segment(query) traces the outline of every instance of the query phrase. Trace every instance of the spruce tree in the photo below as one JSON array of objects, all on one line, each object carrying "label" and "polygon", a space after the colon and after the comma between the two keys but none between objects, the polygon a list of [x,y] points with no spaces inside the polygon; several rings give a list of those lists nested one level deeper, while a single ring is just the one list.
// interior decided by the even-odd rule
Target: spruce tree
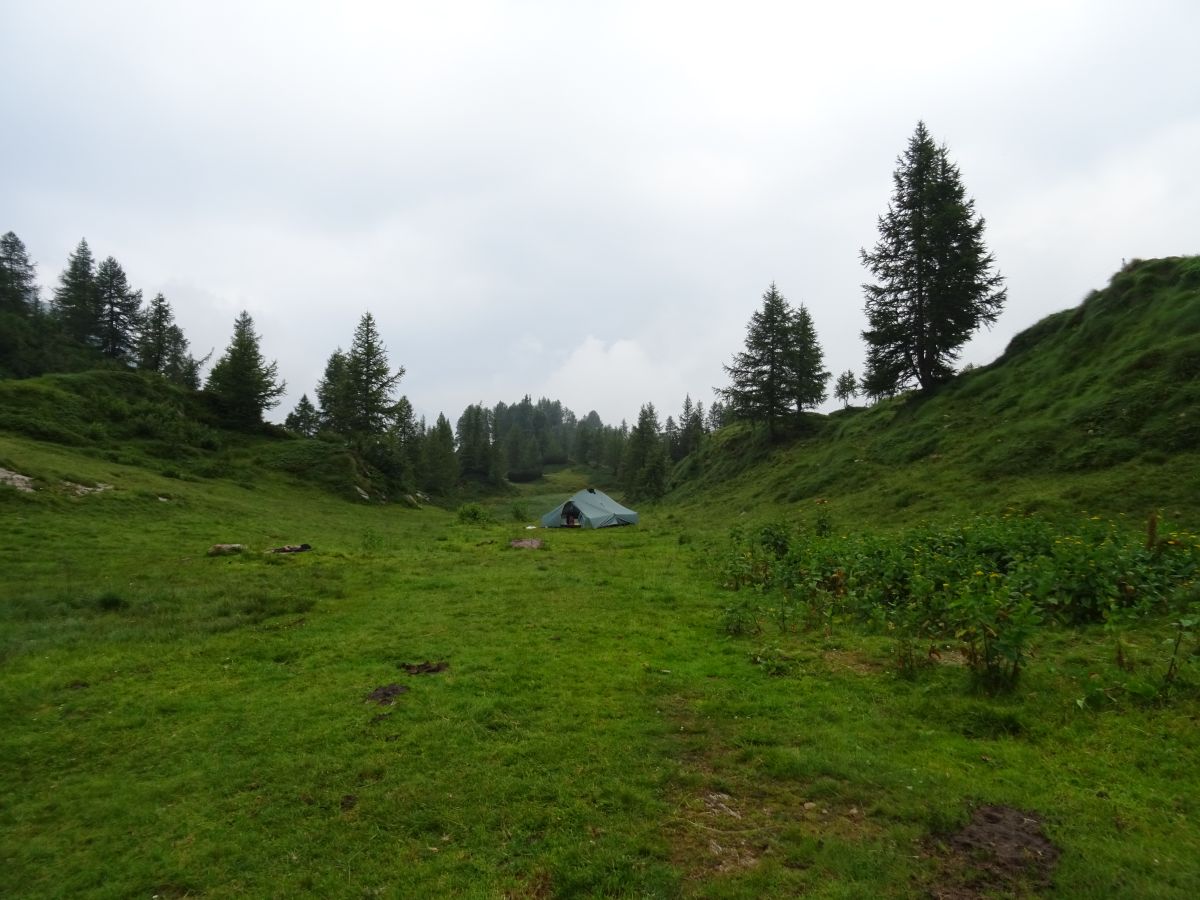
[{"label": "spruce tree", "polygon": [[194,390],[200,387],[200,369],[208,357],[198,361],[188,353],[189,344],[181,329],[175,322],[172,308],[162,293],[157,293],[142,317],[142,325],[136,349],[137,363],[140,369],[158,372],[172,382]]},{"label": "spruce tree", "polygon": [[921,121],[898,161],[893,177],[894,189],[887,213],[878,219],[879,239],[872,252],[861,251],[862,262],[877,282],[864,284],[868,327],[862,334],[867,344],[867,362],[862,384],[864,392],[873,397],[888,396],[915,382],[924,390],[950,378],[961,347],[980,325],[991,325],[1000,314],[1006,295],[1001,275],[993,271],[994,260],[983,242],[984,220],[975,214],[973,199],[967,198],[958,168],[949,161],[946,146],[937,146]]},{"label": "spruce tree", "polygon": [[30,261],[24,244],[14,232],[10,231],[0,237],[0,311],[14,312],[24,316],[33,316],[38,308],[38,290],[36,280],[36,265]]},{"label": "spruce tree", "polygon": [[97,338],[99,348],[104,355],[112,359],[127,361],[133,357],[141,324],[141,290],[135,291],[130,288],[126,274],[115,258],[109,256],[96,268],[95,287],[98,318]]},{"label": "spruce tree", "polygon": [[493,445],[490,413],[480,404],[468,406],[458,420],[456,427],[456,437],[461,475],[473,475],[486,479],[494,475]]},{"label": "spruce tree", "polygon": [[455,453],[453,432],[449,422],[443,413],[439,415],[435,425],[426,434],[423,447],[422,476],[423,487],[431,492],[445,496],[453,493],[457,485],[459,472],[457,459]]},{"label": "spruce tree", "polygon": [[327,361],[323,375],[316,388],[321,429],[343,435],[349,435],[353,418],[353,405],[351,395],[351,385],[347,372],[347,354],[339,347],[331,355]]},{"label": "spruce tree", "polygon": [[345,373],[348,408],[348,420],[345,424],[348,434],[362,438],[382,436],[391,424],[394,411],[393,392],[405,372],[402,366],[393,373],[389,366],[386,348],[382,341],[372,315],[368,312],[361,317],[345,360]]},{"label": "spruce tree", "polygon": [[303,394],[293,411],[285,418],[284,427],[297,434],[306,437],[314,437],[319,429],[320,420],[318,412],[307,396],[307,394]]},{"label": "spruce tree", "polygon": [[659,497],[665,492],[668,469],[668,451],[662,437],[656,411],[652,403],[641,406],[637,423],[630,432],[625,446],[620,475],[620,479],[625,489],[630,495],[638,498],[653,499]]},{"label": "spruce tree", "polygon": [[802,303],[795,313],[792,324],[793,360],[790,372],[793,396],[798,410],[813,408],[821,404],[827,397],[827,384],[830,374],[823,366],[823,352],[819,344],[811,316]]},{"label": "spruce tree", "polygon": [[804,306],[795,312],[773,282],[764,294],[762,308],[754,313],[748,325],[745,349],[734,356],[733,364],[724,367],[731,380],[730,387],[719,391],[733,415],[753,423],[766,424],[772,435],[799,411],[818,404],[825,399],[825,384],[830,374],[822,366],[823,357],[810,316]]},{"label": "spruce tree", "polygon": [[92,346],[99,346],[100,315],[95,280],[96,275],[94,259],[85,238],[81,240],[75,251],[69,256],[67,266],[61,274],[53,299],[52,310],[64,333],[75,341]]},{"label": "spruce tree", "polygon": [[236,319],[230,344],[209,373],[206,389],[226,426],[238,429],[251,429],[262,424],[264,411],[277,405],[285,389],[285,383],[277,379],[277,362],[267,364],[260,350],[260,338],[255,332],[251,316],[244,310]]}]

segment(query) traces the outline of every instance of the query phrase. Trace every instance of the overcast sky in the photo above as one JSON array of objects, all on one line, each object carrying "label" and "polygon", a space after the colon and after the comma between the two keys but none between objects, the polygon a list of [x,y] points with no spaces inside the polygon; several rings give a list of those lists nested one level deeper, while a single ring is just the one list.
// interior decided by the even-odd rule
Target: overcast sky
[{"label": "overcast sky", "polygon": [[418,414],[456,418],[468,403],[548,396],[615,424],[652,400],[665,420],[689,393],[707,405],[769,282],[810,309],[831,371],[863,368],[860,248],[873,246],[898,156],[920,118],[948,149],[987,224],[986,239],[1009,286],[1008,305],[997,325],[968,344],[963,362],[989,363],[1016,332],[1103,285],[1126,258],[1200,253],[1200,3],[1180,2],[833,3],[293,2],[69,2],[0,0],[0,228],[23,238],[48,294],[81,236],[99,259],[113,254],[147,298],[163,291],[198,355],[226,347],[237,312],[248,309],[290,389],[276,420],[314,388],[333,349],[347,346],[361,313],[372,312]]}]

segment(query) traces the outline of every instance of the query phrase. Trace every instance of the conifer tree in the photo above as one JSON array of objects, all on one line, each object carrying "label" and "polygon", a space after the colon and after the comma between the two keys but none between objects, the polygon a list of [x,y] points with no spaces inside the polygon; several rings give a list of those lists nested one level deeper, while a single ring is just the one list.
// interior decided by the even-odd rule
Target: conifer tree
[{"label": "conifer tree", "polygon": [[134,353],[141,324],[141,291],[131,289],[125,272],[114,257],[109,256],[96,268],[95,287],[98,316],[98,346],[102,353],[109,358],[120,360],[130,360]]},{"label": "conifer tree", "polygon": [[825,399],[825,384],[830,374],[822,366],[822,355],[809,314],[804,307],[794,312],[773,282],[763,296],[763,307],[753,314],[748,326],[745,350],[735,355],[733,364],[725,367],[732,384],[720,392],[734,415],[755,423],[765,423],[773,436],[781,424],[799,411],[818,404]]},{"label": "conifer tree", "polygon": [[457,485],[459,473],[457,460],[455,453],[453,432],[449,422],[444,414],[439,414],[436,424],[426,434],[423,447],[422,483],[425,488],[431,492],[445,496],[453,493]]},{"label": "conifer tree", "polygon": [[845,370],[837,379],[835,384],[834,395],[836,399],[843,402],[845,408],[848,408],[849,402],[858,392],[858,384],[853,370]]},{"label": "conifer tree", "polygon": [[646,403],[640,409],[637,423],[630,432],[625,446],[620,475],[620,479],[627,492],[634,497],[652,499],[659,497],[665,492],[668,469],[668,452],[662,437],[656,411],[652,403]]},{"label": "conifer tree", "polygon": [[302,396],[294,409],[285,419],[284,425],[288,430],[305,437],[314,437],[319,430],[320,418],[316,409],[305,393]]},{"label": "conifer tree", "polygon": [[78,342],[92,346],[99,346],[100,314],[95,282],[96,272],[94,259],[85,238],[81,240],[75,251],[69,256],[67,266],[61,274],[54,296],[52,309],[55,317],[66,335]]},{"label": "conifer tree", "polygon": [[801,303],[794,315],[792,326],[793,334],[792,338],[794,358],[790,373],[793,395],[797,410],[801,411],[819,406],[827,397],[827,383],[831,373],[823,367],[823,352],[819,344],[811,316],[806,307]]},{"label": "conifer tree", "polygon": [[236,319],[230,344],[209,373],[206,389],[226,424],[231,428],[250,429],[262,424],[264,411],[277,405],[285,389],[285,383],[277,379],[277,362],[267,364],[261,353],[259,335],[255,333],[252,317],[244,310]]},{"label": "conifer tree", "polygon": [[136,352],[138,368],[158,372],[174,383],[195,390],[200,386],[200,369],[208,357],[198,360],[188,353],[189,344],[181,329],[175,322],[172,308],[162,293],[158,293],[151,301],[143,316]]},{"label": "conifer tree", "polygon": [[456,427],[456,434],[460,472],[464,475],[473,475],[487,479],[494,477],[498,468],[494,459],[495,451],[492,433],[490,412],[480,404],[468,406],[458,420]]},{"label": "conifer tree", "polygon": [[30,261],[24,244],[14,232],[10,231],[0,237],[0,311],[14,312],[24,316],[33,316],[38,308],[38,290],[36,280],[36,265]]},{"label": "conifer tree", "polygon": [[327,361],[323,375],[316,388],[316,392],[321,429],[344,435],[349,434],[353,418],[352,401],[350,394],[350,384],[347,374],[347,354],[339,347],[331,355]]},{"label": "conifer tree", "polygon": [[368,312],[361,317],[345,360],[346,398],[348,406],[346,428],[350,435],[368,438],[384,434],[391,424],[394,411],[393,392],[405,372],[402,366],[393,373],[389,366],[386,348],[382,341],[372,315]]},{"label": "conifer tree", "polygon": [[420,464],[421,454],[421,442],[423,435],[423,424],[419,425],[415,420],[413,407],[407,396],[402,395],[396,403],[394,409],[394,416],[390,434],[396,449],[397,461],[401,474],[401,480],[407,482],[413,479]]},{"label": "conifer tree", "polygon": [[984,220],[975,214],[973,199],[967,198],[958,168],[949,161],[946,146],[936,146],[924,123],[920,121],[893,174],[894,191],[886,214],[878,219],[880,237],[872,252],[860,251],[863,263],[877,282],[864,284],[868,327],[862,334],[867,344],[867,363],[861,387],[871,397],[887,396],[915,382],[925,390],[951,377],[961,347],[980,325],[991,325],[1000,314],[1006,295],[1001,275],[993,271],[994,260],[983,242]]}]

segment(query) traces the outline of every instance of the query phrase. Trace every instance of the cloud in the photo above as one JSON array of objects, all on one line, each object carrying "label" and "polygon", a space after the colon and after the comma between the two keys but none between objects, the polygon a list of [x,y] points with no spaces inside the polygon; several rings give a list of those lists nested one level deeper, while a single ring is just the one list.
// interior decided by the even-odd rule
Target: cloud
[{"label": "cloud", "polygon": [[842,4],[618,2],[600,8],[475,0],[459,4],[225,2],[156,4],[48,1],[10,5],[0,37],[0,79],[16,87],[2,101],[8,140],[0,181],[10,227],[24,239],[48,288],[82,235],[100,256],[114,254],[147,297],[164,290],[195,349],[224,348],[237,311],[247,308],[291,389],[278,415],[312,389],[331,351],[348,343],[360,314],[372,311],[416,410],[431,416],[540,392],[617,422],[652,400],[665,418],[688,395],[708,402],[770,281],[812,313],[830,370],[861,369],[863,313],[859,248],[874,244],[895,161],[918,117],[947,145],[988,224],[987,239],[1010,283],[1009,307],[997,326],[968,345],[963,361],[988,362],[1020,327],[1077,301],[1131,256],[1186,252],[1200,209],[1192,174],[1197,147],[1193,34],[1200,30],[1200,6],[1180,0],[1127,6],[1022,1],[984,9],[947,2]]}]

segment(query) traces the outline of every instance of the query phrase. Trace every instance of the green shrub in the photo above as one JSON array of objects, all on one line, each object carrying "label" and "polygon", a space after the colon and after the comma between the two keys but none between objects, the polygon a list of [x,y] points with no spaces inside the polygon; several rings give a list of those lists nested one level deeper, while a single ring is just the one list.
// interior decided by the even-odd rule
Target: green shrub
[{"label": "green shrub", "polygon": [[457,511],[456,515],[459,523],[469,525],[484,525],[489,524],[493,521],[490,512],[480,505],[476,503],[468,503],[460,506]]}]

